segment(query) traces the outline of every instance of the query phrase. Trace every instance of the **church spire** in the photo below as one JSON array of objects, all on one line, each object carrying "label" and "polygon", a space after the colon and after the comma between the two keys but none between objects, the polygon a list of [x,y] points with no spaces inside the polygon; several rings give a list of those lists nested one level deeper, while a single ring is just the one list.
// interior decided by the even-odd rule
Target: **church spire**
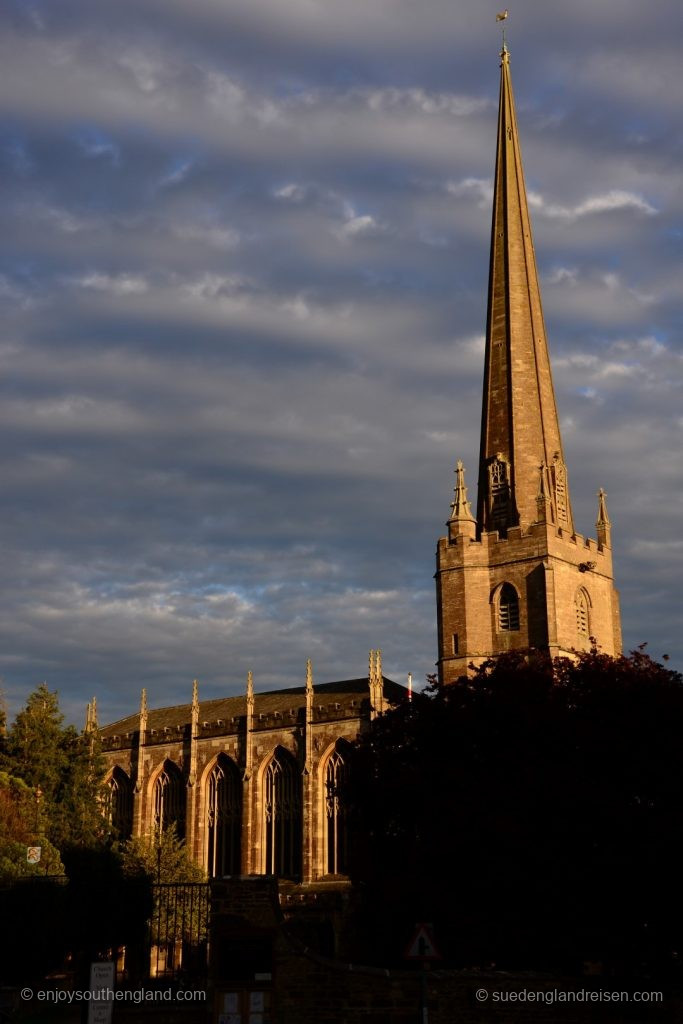
[{"label": "church spire", "polygon": [[476,522],[469,511],[462,464],[457,465],[455,495],[446,535],[438,540],[436,574],[440,683],[451,683],[475,667],[508,651],[545,650],[550,656],[569,656],[598,642],[603,653],[618,654],[621,650],[618,594],[614,588],[610,528],[604,493],[600,493],[596,540],[579,535],[574,530],[534,254],[510,76],[508,51],[505,45],[501,54],[500,100],[493,208],[478,500]]},{"label": "church spire", "polygon": [[501,52],[501,76],[493,207],[477,517],[479,531],[497,530],[505,537],[508,528],[519,525],[525,530],[538,519],[539,467],[549,468],[548,519],[571,534],[573,527],[533,243],[510,75],[509,52],[505,46]]}]

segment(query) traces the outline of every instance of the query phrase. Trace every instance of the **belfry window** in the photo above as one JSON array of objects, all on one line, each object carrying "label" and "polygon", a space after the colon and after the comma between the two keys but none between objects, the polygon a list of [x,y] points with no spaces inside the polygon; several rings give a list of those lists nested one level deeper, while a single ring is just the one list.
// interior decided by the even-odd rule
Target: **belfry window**
[{"label": "belfry window", "polygon": [[208,849],[207,866],[209,877],[221,877],[227,875],[240,874],[241,818],[242,806],[240,778],[236,766],[227,756],[221,754],[209,776],[207,798],[207,826]]},{"label": "belfry window", "polygon": [[279,747],[266,769],[264,780],[265,873],[297,880],[301,875],[302,853],[302,814],[301,781],[294,759]]},{"label": "belfry window", "polygon": [[133,812],[133,795],[131,782],[128,776],[118,765],[113,771],[105,787],[104,802],[105,818],[116,838],[123,840],[127,839],[132,835]]},{"label": "belfry window", "polygon": [[581,637],[588,637],[590,631],[588,598],[586,592],[581,588],[576,594],[575,605],[577,632]]},{"label": "belfry window", "polygon": [[154,784],[153,799],[153,821],[155,832],[165,832],[174,824],[179,838],[184,838],[185,830],[185,793],[182,777],[179,769],[171,760],[166,760],[161,771]]},{"label": "belfry window", "polygon": [[517,631],[520,627],[520,618],[519,601],[517,593],[514,587],[510,583],[506,583],[502,586],[499,597],[498,618],[498,623],[500,631]]},{"label": "belfry window", "polygon": [[347,789],[349,766],[349,753],[342,741],[338,741],[334,750],[327,761],[325,776],[326,874],[345,874],[348,869]]},{"label": "belfry window", "polygon": [[559,452],[554,455],[553,468],[553,475],[558,524],[568,524],[567,475],[566,467],[560,458]]},{"label": "belfry window", "polygon": [[510,492],[509,467],[506,459],[500,454],[489,464],[489,502],[490,512],[493,528],[504,532],[508,524],[508,519],[510,508]]}]

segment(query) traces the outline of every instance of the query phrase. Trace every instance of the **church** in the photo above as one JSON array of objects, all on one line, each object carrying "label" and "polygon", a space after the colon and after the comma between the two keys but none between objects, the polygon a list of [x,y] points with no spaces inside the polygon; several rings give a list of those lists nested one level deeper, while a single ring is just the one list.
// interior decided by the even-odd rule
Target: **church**
[{"label": "church", "polygon": [[196,861],[210,877],[245,874],[270,875],[305,883],[344,879],[347,871],[347,834],[343,790],[353,741],[374,717],[407,697],[406,688],[384,677],[380,651],[370,651],[368,677],[314,685],[312,664],[308,661],[304,686],[255,694],[252,673],[248,675],[245,695],[200,701],[196,680],[189,704],[150,710],[143,690],[139,713],[101,729],[103,751],[109,767],[107,780],[108,815],[113,832],[120,837],[152,835],[173,825]]},{"label": "church", "polygon": [[[609,656],[621,653],[619,603],[613,580],[611,537],[605,492],[598,491],[596,539],[586,538],[575,531],[551,371],[525,186],[507,49],[502,54],[491,242],[481,434],[476,515],[468,499],[464,465],[459,460],[447,535],[438,541],[436,564],[439,682],[447,685],[487,659],[512,650],[536,649],[567,657],[596,645]],[[303,883],[344,883],[347,867],[347,834],[343,794],[352,743],[374,717],[409,697],[405,688],[383,676],[380,651],[371,651],[367,677],[315,684],[310,661],[301,686],[255,694],[251,674],[243,696],[200,701],[196,682],[188,704],[151,710],[143,689],[139,712],[101,730],[107,764],[108,814],[113,831],[121,837],[147,835],[174,825],[209,877],[240,874],[271,875]],[[87,724],[95,725],[91,708]]]}]

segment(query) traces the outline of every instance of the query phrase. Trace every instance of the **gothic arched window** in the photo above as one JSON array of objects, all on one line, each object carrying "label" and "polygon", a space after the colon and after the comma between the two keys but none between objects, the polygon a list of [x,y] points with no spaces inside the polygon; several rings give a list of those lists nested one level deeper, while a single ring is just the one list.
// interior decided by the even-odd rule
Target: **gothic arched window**
[{"label": "gothic arched window", "polygon": [[326,831],[325,870],[326,874],[345,874],[348,869],[348,820],[347,788],[349,773],[349,764],[350,748],[342,741],[338,741],[328,759],[325,768],[325,827]]},{"label": "gothic arched window", "polygon": [[174,824],[179,838],[184,838],[185,830],[185,789],[179,768],[171,760],[166,760],[160,773],[155,781],[153,793],[153,822],[155,831],[165,832]]},{"label": "gothic arched window", "polygon": [[221,753],[209,776],[207,798],[207,824],[208,850],[207,865],[209,877],[217,877],[240,874],[240,864],[242,801],[242,786],[236,766],[227,756]]},{"label": "gothic arched window", "polygon": [[283,748],[278,748],[267,767],[264,778],[265,873],[296,880],[301,876],[302,853],[302,807],[300,774],[292,757]]},{"label": "gothic arched window", "polygon": [[500,591],[498,610],[498,623],[500,631],[517,631],[520,627],[520,618],[519,601],[517,593],[514,587],[509,583],[504,583]]},{"label": "gothic arched window", "polygon": [[116,766],[113,771],[105,786],[104,803],[105,818],[117,838],[124,840],[129,838],[132,834],[133,814],[133,794],[132,785],[129,777],[120,767]]},{"label": "gothic arched window", "polygon": [[564,463],[561,461],[559,453],[555,453],[553,464],[553,474],[555,493],[555,499],[558,523],[567,525],[569,520],[568,513],[567,482],[567,472]]},{"label": "gothic arched window", "polygon": [[589,603],[587,593],[582,588],[577,591],[575,599],[575,608],[577,632],[579,636],[587,638],[590,634],[589,607]]},{"label": "gothic arched window", "polygon": [[502,454],[498,453],[495,459],[491,461],[488,468],[489,476],[489,503],[490,515],[493,529],[497,529],[504,533],[507,527],[510,510],[510,487],[509,464]]}]

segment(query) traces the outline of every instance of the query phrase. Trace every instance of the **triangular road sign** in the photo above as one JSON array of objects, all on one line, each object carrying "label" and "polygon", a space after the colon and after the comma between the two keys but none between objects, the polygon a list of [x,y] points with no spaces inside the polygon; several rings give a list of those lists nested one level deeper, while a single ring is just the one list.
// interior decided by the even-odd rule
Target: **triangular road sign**
[{"label": "triangular road sign", "polygon": [[423,923],[419,923],[404,955],[406,959],[426,960],[441,959],[441,955],[438,950],[435,941],[431,924]]}]

